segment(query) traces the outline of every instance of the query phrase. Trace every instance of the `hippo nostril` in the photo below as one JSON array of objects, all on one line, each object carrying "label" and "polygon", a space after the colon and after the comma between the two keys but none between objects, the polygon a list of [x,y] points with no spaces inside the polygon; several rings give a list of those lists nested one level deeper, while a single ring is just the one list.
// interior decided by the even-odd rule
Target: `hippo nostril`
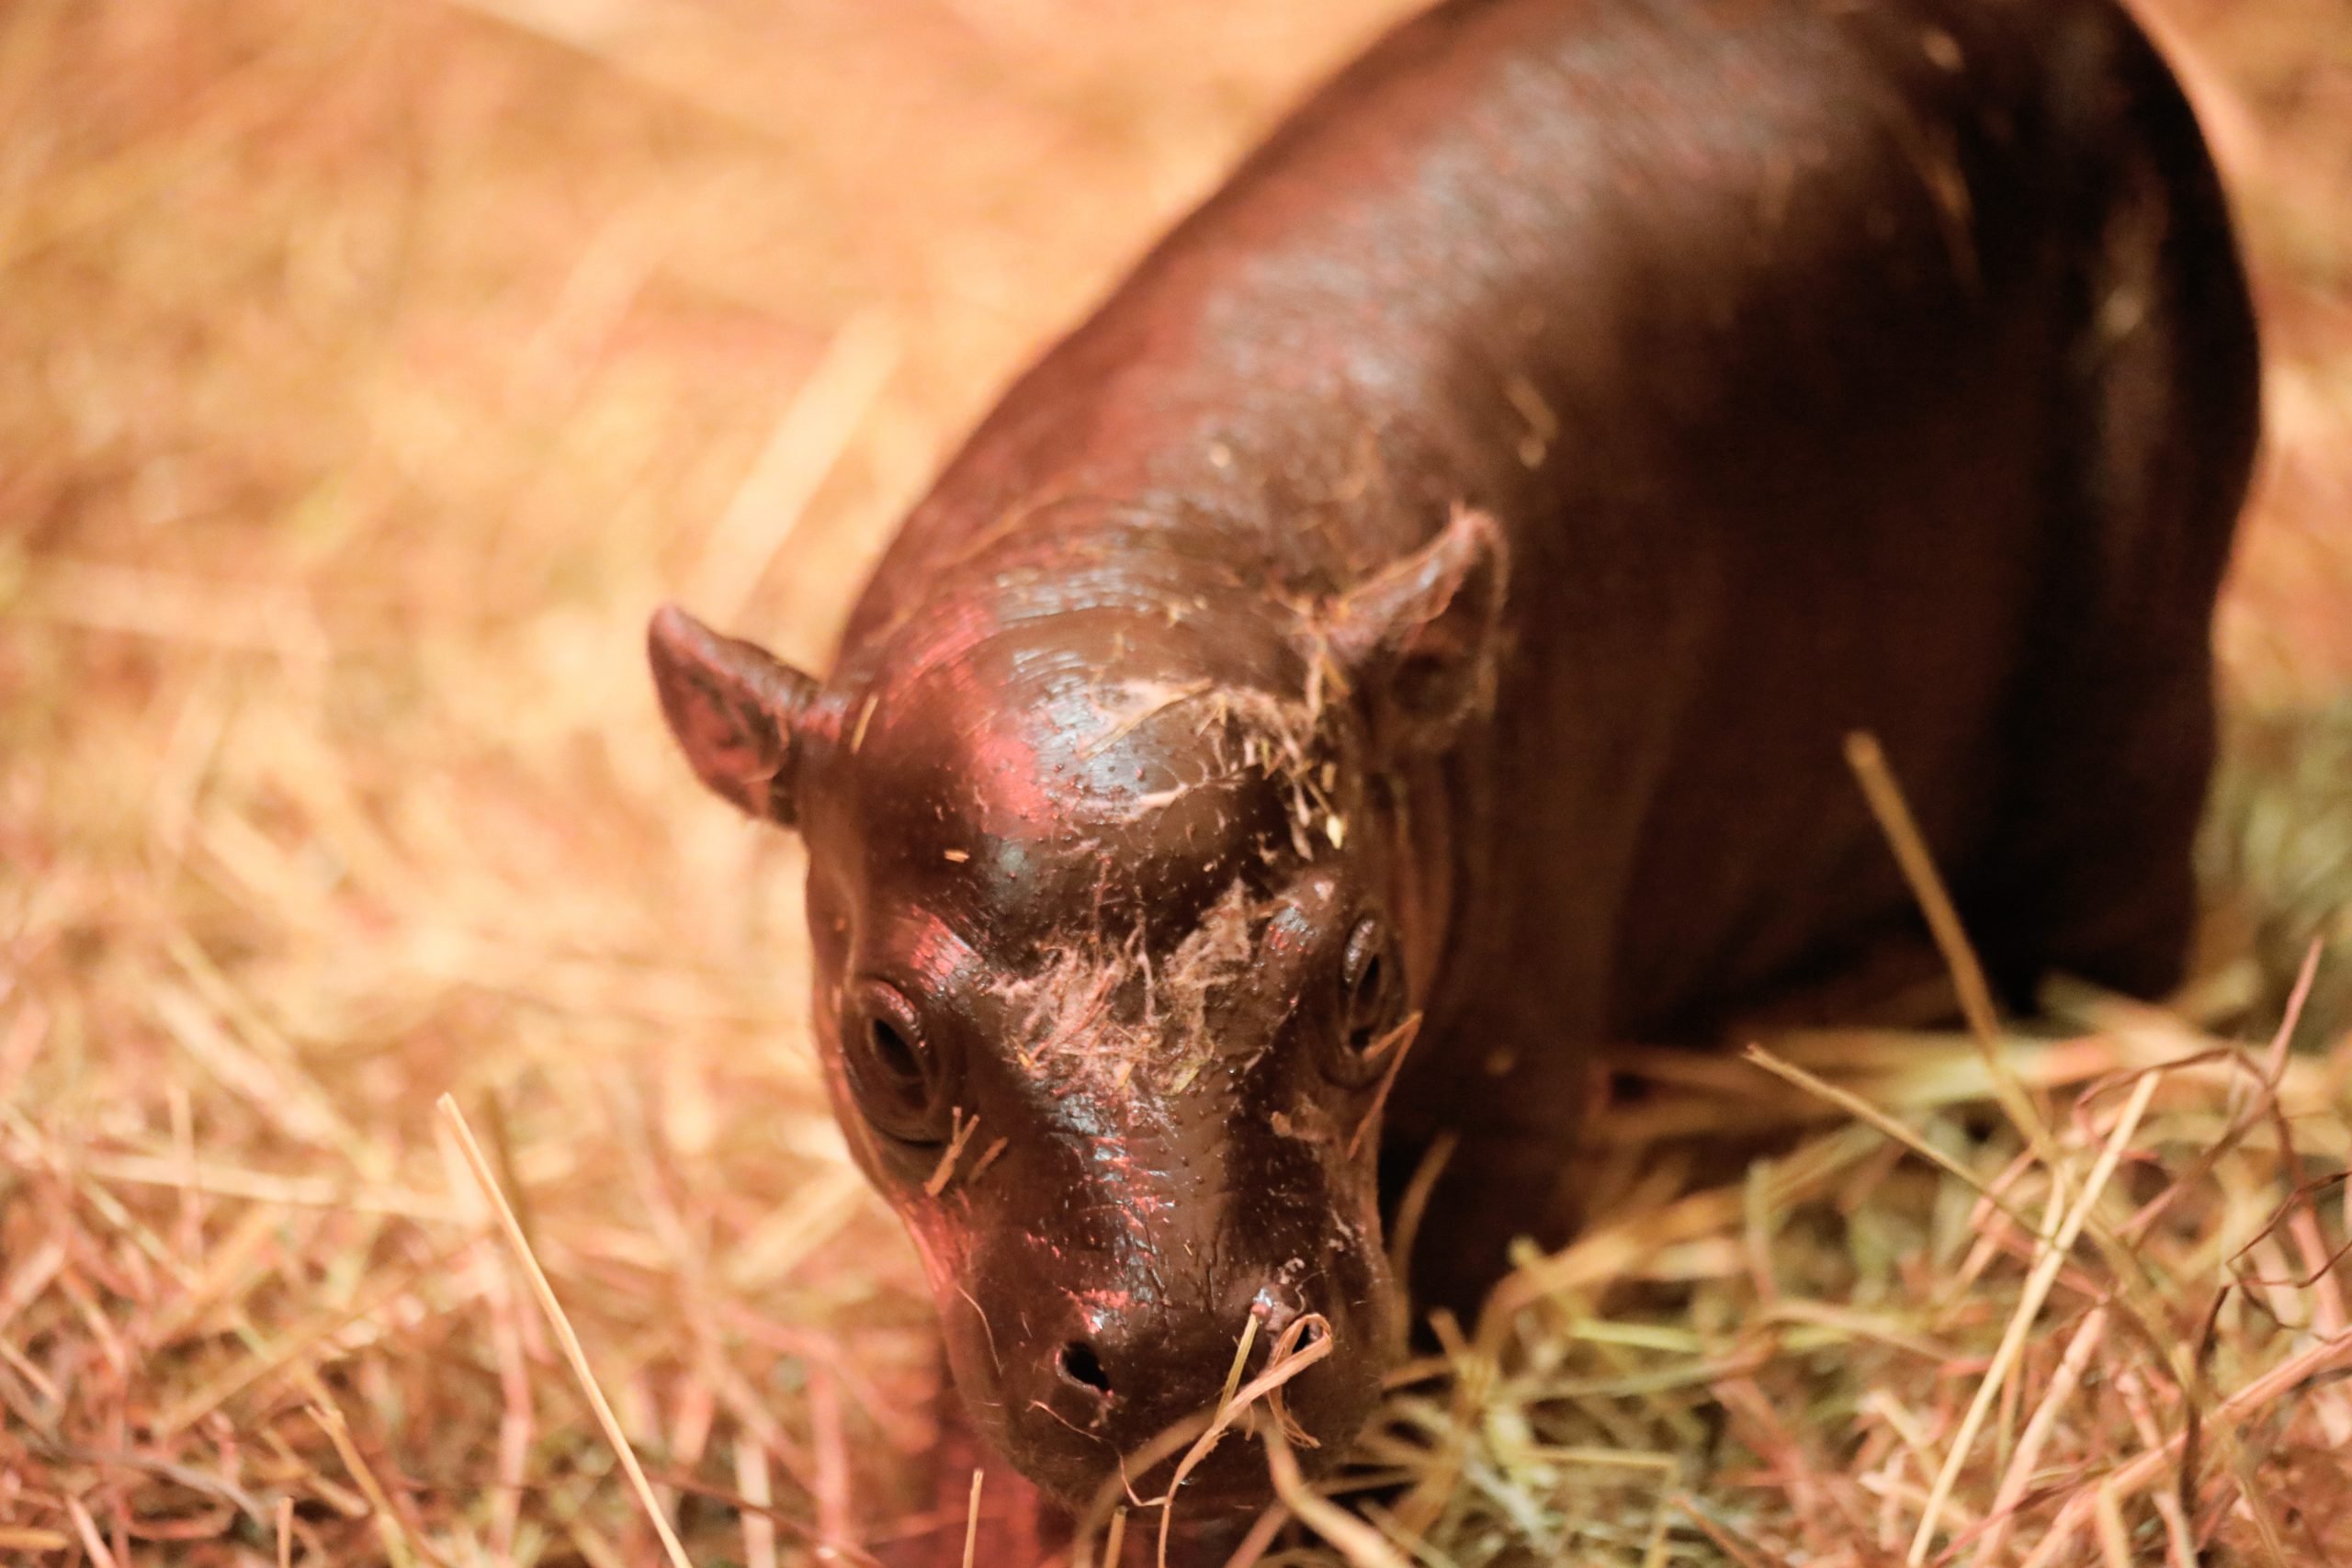
[{"label": "hippo nostril", "polygon": [[1074,1341],[1063,1347],[1057,1355],[1057,1368],[1066,1381],[1087,1389],[1098,1396],[1106,1399],[1113,1393],[1112,1386],[1093,1348],[1086,1343]]}]

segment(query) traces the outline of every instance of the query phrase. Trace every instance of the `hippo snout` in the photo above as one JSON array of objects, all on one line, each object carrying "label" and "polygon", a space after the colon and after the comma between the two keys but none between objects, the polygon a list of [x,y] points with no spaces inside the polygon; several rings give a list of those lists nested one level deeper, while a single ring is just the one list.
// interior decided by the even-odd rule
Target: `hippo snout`
[{"label": "hippo snout", "polygon": [[[1384,1360],[1385,1318],[1375,1292],[1353,1302],[1341,1291],[1293,1284],[1271,1275],[1220,1292],[1215,1305],[1064,1297],[1065,1311],[1029,1314],[1035,1330],[1006,1347],[1000,1385],[1005,1451],[1023,1472],[1073,1505],[1083,1506],[1104,1483],[1123,1480],[1140,1497],[1164,1493],[1190,1440],[1170,1436],[1179,1427],[1193,1430],[1218,1408],[1246,1332],[1250,1345],[1241,1383],[1265,1373],[1277,1352],[1302,1355],[1328,1335],[1332,1343],[1281,1387],[1285,1413],[1316,1444],[1300,1456],[1310,1469],[1340,1457],[1374,1405]],[[1192,1508],[1248,1506],[1269,1492],[1263,1455],[1254,1442],[1227,1440],[1188,1475],[1180,1496]],[[1306,1325],[1285,1340],[1285,1331],[1304,1317]]]}]

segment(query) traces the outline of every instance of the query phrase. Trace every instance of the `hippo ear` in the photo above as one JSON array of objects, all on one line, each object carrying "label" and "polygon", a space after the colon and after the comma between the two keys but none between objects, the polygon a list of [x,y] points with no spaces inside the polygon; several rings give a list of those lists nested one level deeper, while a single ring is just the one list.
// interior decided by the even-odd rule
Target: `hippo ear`
[{"label": "hippo ear", "polygon": [[1335,675],[1348,691],[1360,695],[1384,741],[1423,746],[1439,743],[1493,698],[1508,580],[1508,544],[1493,516],[1476,508],[1457,507],[1444,528],[1430,542],[1322,604],[1313,623],[1317,677]]},{"label": "hippo ear", "polygon": [[818,682],[752,643],[720,636],[673,604],[658,610],[649,626],[648,652],[664,716],[695,773],[707,786],[746,812],[791,828],[798,818],[794,773],[813,725]]}]

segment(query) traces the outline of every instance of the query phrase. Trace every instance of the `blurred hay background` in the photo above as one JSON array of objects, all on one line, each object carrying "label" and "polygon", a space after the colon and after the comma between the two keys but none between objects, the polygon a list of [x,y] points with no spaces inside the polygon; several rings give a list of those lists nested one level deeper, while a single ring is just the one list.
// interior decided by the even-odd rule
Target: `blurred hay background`
[{"label": "blurred hay background", "polygon": [[[432,0],[365,7],[274,0],[8,0],[0,33],[0,1554],[110,1562],[649,1562],[658,1551],[430,1114],[452,1092],[480,1130],[697,1562],[797,1562],[928,1528],[929,1308],[897,1229],[845,1168],[808,1054],[796,851],[702,797],[662,737],[638,651],[646,610],[667,595],[820,663],[871,552],[993,391],[1314,77],[1406,7],[1396,0],[1162,6],[1078,0]],[[2069,1506],[2079,1528],[2052,1562],[2177,1555],[2191,1536],[2301,1562],[2352,1551],[2352,1402],[2311,1383],[2343,1354],[2336,1194],[2346,1143],[2336,1058],[2169,1076],[2132,1119],[2080,1250],[2036,1245],[2035,1228],[2082,1199],[2137,1087],[2052,1100],[2039,1144],[1982,1111],[1994,1083],[1961,1042],[1793,1042],[2006,1198],[2022,1223],[1824,1102],[1740,1063],[1634,1062],[1650,1089],[1596,1175],[1623,1218],[1524,1288],[1490,1387],[1475,1355],[1412,1371],[1366,1457],[1377,1527],[1432,1562],[1898,1562],[1949,1455],[1961,1556],[2039,1541]],[[2269,355],[2270,460],[2222,633],[2245,713],[2352,691],[2352,17],[2337,0],[2152,0],[2212,123],[2256,257]],[[2250,996],[2245,934],[2225,938],[2184,1022],[2075,998],[2077,1042],[2009,1043],[2011,1067],[2047,1090],[2195,1049]],[[2253,787],[2221,858],[2234,885],[2320,911],[2267,944],[2275,972],[2332,905],[2312,873],[2352,838],[2270,828]],[[1676,1138],[1737,1113],[1819,1129],[1740,1190],[1675,1201]],[[2057,1293],[1975,1443],[1957,1434],[2039,1256]],[[2196,1428],[2203,1470],[2093,1497],[2083,1487]]]}]

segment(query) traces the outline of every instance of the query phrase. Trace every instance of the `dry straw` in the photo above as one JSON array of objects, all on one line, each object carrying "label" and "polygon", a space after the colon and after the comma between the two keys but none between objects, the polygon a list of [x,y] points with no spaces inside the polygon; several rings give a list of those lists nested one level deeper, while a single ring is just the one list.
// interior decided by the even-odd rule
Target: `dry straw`
[{"label": "dry straw", "polygon": [[[653,1526],[673,1568],[692,1568],[685,1553],[588,1360],[587,1356],[487,1157],[481,1150],[455,1100],[445,1093],[437,1102],[436,1111],[458,1145],[483,1196],[492,1209],[508,1243],[560,1344],[599,1426],[624,1469],[631,1487]],[[974,1505],[977,1511],[978,1473],[975,1472]]]},{"label": "dry straw", "polygon": [[[292,0],[10,0],[0,17],[0,1557],[105,1565],[871,1563],[886,1549],[982,1563],[1019,1502],[1008,1484],[976,1503],[934,1418],[938,1344],[918,1264],[847,1163],[809,1049],[797,851],[704,800],[665,747],[638,659],[646,610],[671,596],[818,660],[871,554],[994,389],[1321,65],[1349,52],[1389,0],[1158,7],[871,0],[812,29],[796,6],[509,0],[324,7]],[[2222,625],[2238,716],[2206,858],[2221,901],[2195,982],[2163,1010],[2060,983],[2030,1024],[1970,1001],[1971,1032],[1862,1030],[1774,1037],[1755,1054],[1623,1050],[1577,1175],[1594,1223],[1564,1252],[1524,1260],[1478,1324],[1437,1324],[1347,1465],[1310,1481],[1283,1444],[1272,1392],[1238,1359],[1222,1458],[1261,1450],[1281,1499],[1240,1540],[1237,1564],[2025,1564],[2352,1562],[2352,1317],[2344,1280],[2352,1084],[2346,965],[2318,971],[2292,1041],[2274,1032],[2312,934],[2340,942],[2352,870],[2352,710],[2314,720],[2300,705],[2352,684],[2352,221],[2339,190],[2352,114],[2340,0],[2151,0],[2184,48],[2252,243],[2268,353],[2267,475]],[[1114,1490],[1085,1540],[1146,1561],[1166,1516]],[[966,1125],[944,1190],[985,1181],[1006,1140]],[[518,1279],[450,1177],[502,1208]],[[434,1105],[496,1107],[450,1155]],[[1169,1469],[1205,1440],[1209,1412],[1134,1470]],[[1431,1159],[1400,1228],[1437,1226]]]}]

